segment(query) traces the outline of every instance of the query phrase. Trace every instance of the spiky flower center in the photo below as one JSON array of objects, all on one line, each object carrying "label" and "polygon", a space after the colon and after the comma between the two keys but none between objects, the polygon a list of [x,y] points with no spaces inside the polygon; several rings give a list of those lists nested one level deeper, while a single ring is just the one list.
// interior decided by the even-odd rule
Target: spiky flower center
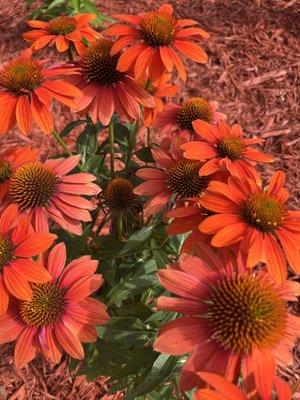
[{"label": "spiky flower center", "polygon": [[3,267],[12,257],[13,247],[11,241],[9,241],[6,237],[2,236],[0,236],[0,272],[1,272]]},{"label": "spiky flower center", "polygon": [[173,41],[175,35],[176,21],[172,16],[166,13],[156,11],[152,11],[145,14],[139,23],[141,36],[145,42],[149,45],[153,47],[164,46],[170,45]]},{"label": "spiky flower center", "polygon": [[20,313],[23,321],[30,325],[37,327],[41,327],[55,322],[63,314],[65,302],[64,297],[64,290],[51,281],[43,284],[32,284],[33,296],[32,301],[24,301],[20,302]]},{"label": "spiky flower center", "polygon": [[229,136],[224,138],[219,142],[217,146],[217,150],[220,156],[226,158],[226,157],[232,160],[235,160],[242,156],[244,151],[244,144],[241,138],[232,136]]},{"label": "spiky flower center", "polygon": [[137,204],[137,196],[133,192],[134,187],[132,183],[128,180],[123,178],[116,178],[111,180],[103,190],[103,195],[104,201],[106,206],[112,210],[121,211],[125,210],[134,206]]},{"label": "spiky flower center", "polygon": [[212,287],[210,296],[207,302],[207,312],[206,316],[212,339],[217,341],[225,348],[235,352],[250,352],[252,348],[256,346],[263,347],[273,347],[282,339],[285,329],[286,312],[285,305],[283,301],[276,292],[272,285],[260,277],[241,276],[233,278],[225,277]]},{"label": "spiky flower center", "polygon": [[76,28],[76,19],[73,17],[63,15],[55,18],[49,21],[49,27],[48,29],[51,34],[56,35],[65,35],[73,32]]},{"label": "spiky flower center", "polygon": [[86,81],[92,81],[98,83],[102,85],[109,84],[113,84],[119,82],[123,74],[116,69],[119,57],[119,54],[111,56],[110,51],[113,45],[111,41],[106,39],[102,39],[93,43],[86,51],[82,59],[81,64]]},{"label": "spiky flower center", "polygon": [[57,181],[57,177],[51,169],[39,162],[32,162],[23,165],[16,170],[12,176],[9,189],[13,202],[18,203],[20,207],[24,209],[42,206],[46,206],[54,193]]},{"label": "spiky flower center", "polygon": [[267,193],[263,191],[262,192],[249,196],[246,200],[242,210],[242,216],[248,223],[252,225],[259,230],[263,232],[269,232],[274,230],[282,225],[286,213],[286,209],[284,205],[276,199]]},{"label": "spiky flower center", "polygon": [[31,92],[36,88],[40,86],[43,82],[43,76],[41,67],[36,61],[27,59],[20,58],[5,64],[0,71],[0,86],[6,89],[16,96],[20,96]]},{"label": "spiky flower center", "polygon": [[207,100],[200,97],[195,97],[189,99],[182,104],[180,109],[177,115],[177,123],[181,129],[186,129],[193,132],[192,122],[198,119],[200,119],[206,122],[211,123],[213,120],[213,110],[210,104]]},{"label": "spiky flower center", "polygon": [[10,163],[9,162],[5,160],[0,158],[0,184],[6,182],[10,177],[12,172],[12,168]]},{"label": "spiky flower center", "polygon": [[193,197],[197,197],[201,196],[208,185],[208,178],[203,176],[199,176],[199,170],[201,166],[201,162],[195,161],[182,159],[177,162],[172,166],[168,168],[167,173],[167,184],[170,189],[176,194],[184,198]]}]

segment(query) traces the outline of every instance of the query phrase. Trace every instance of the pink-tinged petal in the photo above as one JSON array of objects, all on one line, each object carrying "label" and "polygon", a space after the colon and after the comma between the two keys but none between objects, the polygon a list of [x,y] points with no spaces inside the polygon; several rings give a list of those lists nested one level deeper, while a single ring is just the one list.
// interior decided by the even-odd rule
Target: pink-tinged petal
[{"label": "pink-tinged petal", "polygon": [[207,32],[200,28],[186,28],[188,29],[183,29],[176,32],[176,38],[189,38],[193,36],[199,36],[203,39],[207,39],[211,36]]},{"label": "pink-tinged petal", "polygon": [[83,256],[74,260],[67,265],[64,269],[60,277],[60,285],[63,287],[68,288],[72,286],[76,282],[80,279],[84,277],[91,277],[95,272],[97,268],[98,264],[98,260],[93,260],[88,256]]},{"label": "pink-tinged petal", "polygon": [[19,214],[18,204],[11,204],[3,210],[1,214],[0,219],[0,230],[1,234],[5,234],[13,227],[16,220]]},{"label": "pink-tinged petal", "polygon": [[113,89],[107,85],[108,86],[103,86],[101,92],[101,96],[98,95],[97,100],[98,98],[98,109],[97,111],[99,120],[101,121],[103,125],[107,126],[109,123],[111,119],[114,112],[115,106],[114,102]]},{"label": "pink-tinged petal", "polygon": [[126,47],[130,45],[132,45],[136,43],[136,37],[134,36],[122,36],[124,37],[119,37],[117,41],[114,44],[112,49],[115,54],[121,51]]},{"label": "pink-tinged petal", "polygon": [[66,308],[66,313],[74,319],[80,323],[88,325],[101,325],[106,324],[109,319],[109,317],[106,310],[106,306],[98,300],[91,298],[87,298],[77,303],[73,302],[69,304]]},{"label": "pink-tinged petal", "polygon": [[217,154],[216,150],[211,144],[203,142],[202,142],[193,141],[186,143],[181,146],[182,149],[186,151],[184,153],[184,157],[185,157],[192,160],[204,160],[210,158],[215,157]]},{"label": "pink-tinged petal", "polygon": [[52,278],[50,274],[43,267],[32,260],[30,259],[15,259],[10,262],[11,266],[16,274],[21,276],[26,280],[30,282],[37,283],[44,283],[48,281]]},{"label": "pink-tinged petal", "polygon": [[58,341],[61,346],[66,352],[68,354],[72,357],[76,359],[83,359],[84,357],[84,351],[82,346],[78,338],[74,335],[72,331],[65,326],[63,322],[57,320],[54,326],[55,335]]},{"label": "pink-tinged petal", "polygon": [[[0,312],[0,316],[2,316],[7,312],[9,301],[9,296],[5,287],[2,274],[0,274]],[[1,332],[2,328],[0,331],[0,338],[1,336]],[[1,339],[0,342],[1,344]]]},{"label": "pink-tinged petal", "polygon": [[37,327],[26,327],[20,334],[17,339],[15,348],[14,353],[14,363],[17,368],[22,368],[28,364],[32,360],[36,357],[37,349],[34,343],[34,337],[37,332]]},{"label": "pink-tinged petal", "polygon": [[166,183],[165,181],[155,180],[151,180],[144,182],[139,185],[135,188],[133,192],[138,195],[145,195],[150,196],[158,194],[165,190],[166,190]]},{"label": "pink-tinged petal", "polygon": [[82,88],[83,96],[75,99],[75,105],[76,103],[75,111],[81,111],[86,109],[92,102],[95,98],[99,90],[102,86],[98,85],[94,83],[90,83]]},{"label": "pink-tinged petal", "polygon": [[155,51],[155,49],[151,47],[146,47],[139,55],[136,60],[134,66],[134,72],[135,80],[139,80],[145,73],[145,72],[149,65],[152,57]]},{"label": "pink-tinged petal", "polygon": [[13,270],[15,269],[9,265],[7,265],[3,267],[3,278],[5,286],[10,293],[15,297],[21,300],[28,301],[32,300],[33,293],[31,288],[28,282],[21,276]]},{"label": "pink-tinged petal", "polygon": [[61,80],[56,80],[54,81],[49,81],[44,83],[43,86],[51,91],[59,94],[63,96],[72,97],[81,97],[82,95],[82,91],[73,85]]},{"label": "pink-tinged petal", "polygon": [[32,229],[30,219],[28,215],[26,214],[22,214],[19,219],[16,228],[13,230],[11,238],[13,245],[17,245],[26,239],[30,234],[35,233]]},{"label": "pink-tinged petal", "polygon": [[8,343],[14,341],[18,338],[19,335],[26,326],[23,321],[20,320],[16,315],[14,311],[15,310],[8,310],[8,311],[5,315],[1,316],[0,317],[0,327],[1,325],[0,334],[0,344]]},{"label": "pink-tinged petal", "polygon": [[270,399],[271,397],[273,387],[276,373],[276,366],[274,358],[270,352],[266,350],[254,348],[251,355],[252,368],[253,368],[256,387],[259,393],[263,399]]},{"label": "pink-tinged petal", "polygon": [[158,148],[154,148],[153,150],[152,148],[152,154],[158,165],[162,167],[163,168],[167,168],[173,164],[174,162],[167,153],[163,150]]},{"label": "pink-tinged petal", "polygon": [[207,340],[208,334],[201,318],[193,317],[185,317],[176,319],[164,325],[159,329],[157,338],[153,346],[154,350],[163,353],[174,355],[180,355],[194,350],[198,345]]},{"label": "pink-tinged petal", "polygon": [[18,97],[8,94],[0,93],[0,115],[2,115],[2,118],[0,120],[0,134],[5,134],[11,129],[12,129],[16,122],[16,116],[15,116]]},{"label": "pink-tinged petal", "polygon": [[158,12],[164,13],[172,15],[173,13],[173,9],[172,5],[168,4],[164,4],[158,8]]},{"label": "pink-tinged petal", "polygon": [[[65,175],[71,171],[79,164],[81,155],[80,157],[79,153],[78,155],[71,156],[65,159],[61,159],[62,161],[56,165],[53,169],[53,170],[58,176],[62,176]],[[45,164],[47,167],[47,162]]]},{"label": "pink-tinged petal", "polygon": [[200,201],[201,205],[205,208],[207,209],[218,213],[235,214],[239,213],[240,209],[240,208],[237,204],[230,200],[226,197],[221,195],[208,194],[201,198]]},{"label": "pink-tinged petal", "polygon": [[192,315],[198,315],[204,311],[204,307],[205,307],[202,303],[196,300],[171,297],[168,297],[162,296],[158,298],[157,303],[157,309],[161,309],[176,312],[183,314]]},{"label": "pink-tinged petal", "polygon": [[136,172],[136,176],[144,180],[158,180],[165,179],[166,177],[165,172],[161,170],[153,168],[141,168]]},{"label": "pink-tinged petal", "polygon": [[[216,214],[204,219],[204,220],[199,227],[200,230],[201,228],[201,232],[203,232],[209,234],[214,234],[218,232],[218,231],[226,226],[242,222],[242,219],[236,214]],[[226,222],[225,224],[225,220],[226,218]]]},{"label": "pink-tinged petal", "polygon": [[56,36],[54,35],[45,35],[35,41],[33,44],[34,51],[35,50],[39,50],[48,45]]},{"label": "pink-tinged petal", "polygon": [[220,194],[223,196],[225,196],[230,200],[239,205],[245,201],[246,199],[244,195],[240,191],[233,187],[225,183],[217,181],[211,181],[209,185],[209,190]]},{"label": "pink-tinged petal", "polygon": [[264,239],[265,261],[266,262],[269,274],[271,275],[278,284],[282,284],[286,281],[287,277],[287,271],[286,260],[283,252],[276,240],[272,235],[266,234]]},{"label": "pink-tinged petal", "polygon": [[267,193],[276,198],[277,192],[283,188],[286,180],[285,175],[283,171],[275,171],[270,181],[267,191]]},{"label": "pink-tinged petal", "polygon": [[145,212],[149,215],[153,215],[159,212],[164,208],[165,208],[169,201],[170,200],[171,192],[165,192],[158,194],[152,198],[144,204],[144,208]]},{"label": "pink-tinged petal", "polygon": [[279,239],[288,262],[293,270],[298,274],[300,274],[300,264],[299,260],[300,250],[298,246],[296,246],[295,237],[290,233],[289,233],[287,229],[281,228],[276,229],[276,234]]},{"label": "pink-tinged petal", "polygon": [[137,101],[146,107],[152,108],[155,107],[155,102],[152,96],[136,83],[131,77],[127,76],[124,76],[121,81],[129,95],[136,99]]},{"label": "pink-tinged petal", "polygon": [[247,400],[247,398],[238,388],[238,387],[228,381],[224,378],[218,375],[206,372],[199,372],[198,374],[200,378],[212,387],[218,391],[222,393],[222,395],[227,396],[228,399],[241,400]]},{"label": "pink-tinged petal", "polygon": [[33,117],[35,121],[42,131],[49,135],[52,133],[53,129],[53,119],[48,107],[43,104],[35,93],[31,93],[31,109]]},{"label": "pink-tinged petal", "polygon": [[99,186],[93,183],[85,184],[86,185],[74,184],[69,184],[61,183],[57,185],[57,190],[68,194],[87,195],[91,196],[97,194],[101,191],[100,190]]},{"label": "pink-tinged petal", "polygon": [[212,159],[208,161],[200,168],[199,173],[201,176],[205,176],[210,175],[220,170],[220,166],[219,161],[218,159]]},{"label": "pink-tinged petal", "polygon": [[58,243],[57,245],[53,247],[53,248],[49,254],[48,259],[48,270],[50,275],[52,276],[53,280],[57,280],[60,276],[65,266],[67,254],[66,256],[66,247],[64,243]]},{"label": "pink-tinged petal", "polygon": [[277,394],[278,394],[278,400],[291,400],[292,398],[292,391],[290,385],[282,379],[277,376],[275,376],[274,381],[275,386]]},{"label": "pink-tinged petal", "polygon": [[32,27],[39,29],[43,29],[47,30],[47,29],[49,25],[49,23],[47,22],[36,20],[31,20],[27,21],[27,24]]},{"label": "pink-tinged petal", "polygon": [[178,207],[172,210],[167,213],[167,218],[177,218],[188,217],[198,215],[200,211],[198,207]]},{"label": "pink-tinged petal", "polygon": [[83,277],[77,281],[70,287],[66,293],[65,298],[66,299],[79,301],[87,297],[94,292],[100,287],[103,282],[103,277],[99,274],[95,274],[94,276],[90,277]]},{"label": "pink-tinged petal", "polygon": [[170,47],[169,50],[170,57],[172,57],[174,64],[178,72],[180,78],[184,81],[186,81],[187,77],[185,68],[180,58],[174,50]]},{"label": "pink-tinged petal", "polygon": [[34,228],[37,233],[48,233],[49,231],[48,215],[46,210],[42,207],[37,207],[32,211],[34,211],[33,214],[32,223]]},{"label": "pink-tinged petal", "polygon": [[83,325],[81,329],[78,331],[77,335],[79,340],[83,343],[92,343],[97,341],[98,339],[98,334],[96,329],[94,326],[84,325]]},{"label": "pink-tinged petal", "polygon": [[287,301],[297,301],[297,297],[299,297],[300,295],[300,285],[299,283],[295,281],[288,280],[282,284],[278,290],[283,299]]},{"label": "pink-tinged petal", "polygon": [[168,46],[160,46],[159,48],[162,61],[166,68],[168,72],[171,72],[173,68],[174,64],[174,61],[171,53]]},{"label": "pink-tinged petal", "polygon": [[17,123],[21,131],[26,135],[27,135],[31,133],[33,122],[33,120],[29,101],[27,96],[20,96],[16,106],[16,117]]},{"label": "pink-tinged petal", "polygon": [[44,346],[41,346],[42,350],[45,355],[51,362],[55,363],[59,363],[61,359],[62,353],[62,349],[58,342],[54,333],[54,328],[50,325],[43,328],[44,330]]},{"label": "pink-tinged petal", "polygon": [[48,233],[39,233],[37,234],[32,234],[26,239],[18,245],[14,251],[14,256],[19,257],[30,257],[36,255],[45,251],[52,245],[54,241],[57,237],[57,235]]},{"label": "pink-tinged petal", "polygon": [[198,279],[184,272],[175,270],[164,269],[158,272],[158,277],[160,284],[164,287],[169,291],[179,296],[189,299],[197,300],[201,299],[204,293],[206,293],[206,288],[204,284]]},{"label": "pink-tinged petal", "polygon": [[213,272],[210,266],[209,265],[209,269],[202,259],[193,255],[187,254],[182,254],[180,257],[180,266],[181,270],[194,277],[206,284],[209,282],[211,276],[212,276]]},{"label": "pink-tinged petal", "polygon": [[92,202],[82,197],[81,197],[74,195],[70,195],[63,193],[57,193],[55,197],[66,203],[77,208],[90,210],[94,210],[96,207]]},{"label": "pink-tinged petal", "polygon": [[52,204],[52,208],[48,208],[48,213],[51,218],[60,226],[67,231],[76,235],[82,235],[83,231],[81,222],[77,220],[72,219],[63,214],[57,209]]},{"label": "pink-tinged petal", "polygon": [[180,40],[178,39],[174,41],[174,44],[175,48],[186,56],[195,61],[201,63],[205,63],[208,61],[208,57],[206,53],[201,47],[194,43],[186,40]]},{"label": "pink-tinged petal", "polygon": [[81,221],[86,222],[88,222],[92,220],[91,216],[87,210],[82,209],[71,206],[63,202],[57,198],[53,198],[50,203],[50,206],[54,206],[53,205],[65,215],[66,215],[72,219]]},{"label": "pink-tinged petal", "polygon": [[241,240],[245,231],[246,227],[247,227],[245,223],[237,223],[230,226],[228,226],[220,230],[213,238],[211,242],[212,245],[216,247],[222,247],[226,246],[231,245]]},{"label": "pink-tinged petal", "polygon": [[130,95],[127,91],[126,87],[120,83],[118,83],[116,87],[116,91],[114,93],[114,97],[116,100],[116,104],[118,104],[118,108],[119,110],[121,106],[123,110],[123,113],[127,115],[126,119],[130,120],[133,119],[135,120],[139,118],[140,113],[140,109],[138,103],[135,98]]},{"label": "pink-tinged petal", "polygon": [[248,147],[250,148],[246,148],[243,155],[248,158],[254,161],[259,162],[274,162],[274,158],[271,156],[261,152],[255,149]]},{"label": "pink-tinged petal", "polygon": [[[125,50],[121,55],[118,61],[117,68],[117,70],[123,72],[127,71],[133,67],[135,61],[140,54],[146,47],[143,43],[138,43]],[[111,55],[115,54],[115,53],[114,45],[111,50]]]}]

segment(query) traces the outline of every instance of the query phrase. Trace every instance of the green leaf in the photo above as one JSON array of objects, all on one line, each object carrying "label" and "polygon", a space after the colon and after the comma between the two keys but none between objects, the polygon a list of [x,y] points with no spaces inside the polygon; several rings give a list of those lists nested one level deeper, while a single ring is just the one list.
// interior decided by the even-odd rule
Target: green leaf
[{"label": "green leaf", "polygon": [[144,243],[151,235],[155,227],[155,225],[151,225],[149,226],[143,227],[142,229],[138,231],[133,233],[129,238],[125,245],[119,254],[120,255],[124,255],[132,250],[140,247],[142,243]]},{"label": "green leaf", "polygon": [[47,8],[47,11],[52,9],[59,5],[64,3],[66,1],[64,0],[53,0]]},{"label": "green leaf", "polygon": [[151,163],[155,162],[155,160],[152,155],[151,149],[153,149],[150,147],[145,147],[135,152],[135,154],[139,159],[140,160],[144,162]]},{"label": "green leaf", "polygon": [[128,141],[130,133],[127,127],[119,123],[115,123],[114,126],[114,132],[115,140],[117,143],[126,147],[128,147]]},{"label": "green leaf", "polygon": [[153,312],[152,312],[151,308],[142,303],[133,301],[126,301],[128,302],[124,302],[121,306],[117,308],[115,312],[117,316],[122,317],[132,317],[139,318],[143,321],[150,317],[151,316]]},{"label": "green leaf", "polygon": [[150,372],[142,382],[135,388],[129,392],[125,396],[125,400],[136,400],[137,397],[142,396],[149,393],[155,389],[161,384],[167,380],[176,366],[177,365],[178,357],[173,357],[165,354],[161,354],[154,363]]},{"label": "green leaf", "polygon": [[60,133],[60,136],[63,137],[67,136],[75,127],[85,123],[88,121],[84,120],[76,120],[78,121],[73,121],[68,124]]}]

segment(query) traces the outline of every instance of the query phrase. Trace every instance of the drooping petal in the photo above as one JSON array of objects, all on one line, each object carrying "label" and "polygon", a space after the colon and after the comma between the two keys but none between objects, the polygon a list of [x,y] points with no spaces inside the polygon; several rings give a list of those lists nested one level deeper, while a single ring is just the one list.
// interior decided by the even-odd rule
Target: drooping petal
[{"label": "drooping petal", "polygon": [[37,349],[34,343],[34,336],[36,335],[37,329],[36,327],[26,327],[20,334],[16,342],[14,353],[14,360],[16,368],[22,368],[28,364],[36,355]]},{"label": "drooping petal", "polygon": [[58,243],[51,251],[49,254],[48,259],[48,271],[54,280],[57,280],[61,274],[65,266],[66,260],[66,247],[64,243]]},{"label": "drooping petal", "polygon": [[83,359],[84,357],[84,351],[82,346],[79,340],[71,330],[65,326],[63,322],[57,320],[54,326],[55,335],[59,343],[64,350],[72,357],[76,359]]}]

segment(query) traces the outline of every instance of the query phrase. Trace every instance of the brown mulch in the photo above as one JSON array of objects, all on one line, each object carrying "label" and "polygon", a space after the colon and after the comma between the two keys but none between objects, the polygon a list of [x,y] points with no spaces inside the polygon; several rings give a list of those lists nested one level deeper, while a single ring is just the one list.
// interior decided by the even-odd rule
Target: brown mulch
[{"label": "brown mulch", "polygon": [[[264,176],[268,177],[276,169],[283,169],[287,175],[287,185],[291,193],[290,205],[294,208],[300,209],[300,186],[299,181],[300,155],[300,114],[299,109],[300,73],[300,9],[298,0],[190,0],[172,1],[177,17],[196,19],[212,36],[204,46],[209,53],[209,64],[205,66],[190,62],[185,62],[188,72],[188,80],[181,94],[201,95],[211,100],[218,100],[221,111],[227,114],[231,123],[239,122],[247,133],[265,138],[264,150],[274,155],[276,164],[266,166],[262,169]],[[3,346],[1,362],[0,373],[0,399],[20,400],[29,399],[101,399],[102,382],[88,383],[83,377],[81,382],[74,375],[69,373],[66,361],[58,366],[43,365],[40,359],[33,364],[34,368],[29,367],[21,371],[14,370],[10,362],[11,346]],[[18,52],[26,47],[26,43],[20,38],[20,34],[26,30],[24,6],[20,0],[0,0],[0,63],[16,56]],[[103,12],[108,14],[130,12],[134,14],[154,8],[164,2],[160,0],[129,1],[121,0],[103,0],[95,2]],[[57,148],[53,140],[40,133],[36,127],[31,138],[25,138],[15,129],[7,135],[0,137],[0,149],[11,145],[28,143],[45,153],[52,152]],[[294,365],[281,373],[294,382],[300,377],[300,353],[295,350]],[[74,117],[57,106],[54,111],[57,128],[60,129]],[[299,314],[299,307],[293,310]],[[51,396],[45,394],[47,389]],[[78,395],[77,390],[84,391]],[[88,398],[85,393],[90,393]]]}]

